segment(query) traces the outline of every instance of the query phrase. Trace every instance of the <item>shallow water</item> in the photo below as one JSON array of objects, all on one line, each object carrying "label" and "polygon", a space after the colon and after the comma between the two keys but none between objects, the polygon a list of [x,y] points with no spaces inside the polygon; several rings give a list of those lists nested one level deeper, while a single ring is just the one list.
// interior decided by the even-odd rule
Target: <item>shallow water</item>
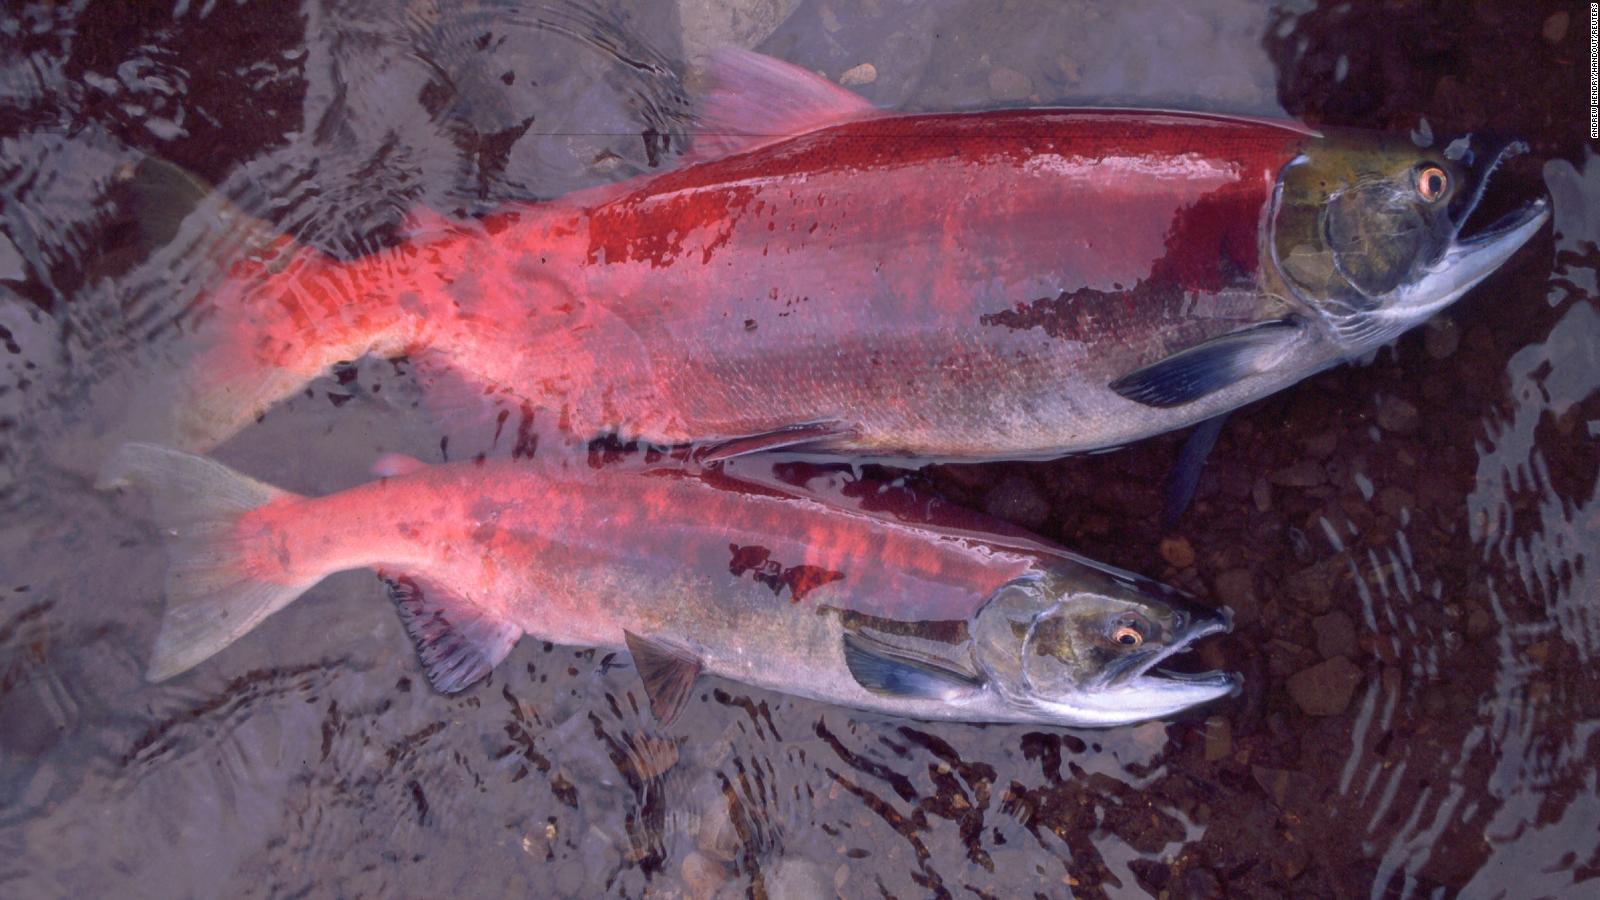
[{"label": "shallow water", "polygon": [[[307,3],[295,17],[273,4],[187,3],[140,13],[88,2],[14,5],[0,15],[0,424],[5,436],[0,575],[0,890],[8,896],[456,893],[1083,896],[1588,896],[1600,874],[1600,607],[1593,574],[1600,538],[1599,167],[1583,134],[1584,23],[1575,5],[1462,4],[1447,14],[1412,5],[1111,3],[685,2],[621,16],[505,3]],[[911,480],[1106,561],[1168,580],[1237,610],[1238,628],[1202,649],[1206,664],[1244,673],[1243,694],[1180,720],[1101,732],[893,721],[712,680],[671,728],[653,724],[626,655],[522,642],[486,685],[451,698],[431,692],[377,581],[365,572],[337,575],[195,672],[158,686],[140,679],[160,610],[161,549],[133,501],[92,491],[89,477],[119,426],[119,398],[179,352],[143,316],[203,282],[208,262],[134,234],[115,188],[117,172],[148,151],[197,173],[247,212],[329,252],[349,257],[394,241],[413,207],[467,215],[504,200],[548,197],[667,165],[684,145],[686,52],[720,36],[850,81],[874,103],[911,110],[1093,102],[1289,114],[1320,124],[1522,136],[1533,148],[1503,175],[1509,196],[1547,191],[1556,224],[1460,303],[1364,365],[1333,370],[1232,416],[1201,480],[1197,503],[1174,532],[1159,529],[1160,487],[1181,435],[1102,455],[1042,463],[932,467]],[[370,361],[319,382],[222,447],[217,456],[254,476],[307,493],[359,484],[377,453],[435,449],[406,373]]]}]

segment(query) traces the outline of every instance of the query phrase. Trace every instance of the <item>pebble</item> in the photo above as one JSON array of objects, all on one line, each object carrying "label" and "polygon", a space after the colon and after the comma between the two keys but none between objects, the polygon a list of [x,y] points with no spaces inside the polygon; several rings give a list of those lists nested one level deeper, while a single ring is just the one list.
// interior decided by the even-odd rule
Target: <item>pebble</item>
[{"label": "pebble", "polygon": [[1558,44],[1565,38],[1570,22],[1570,16],[1567,11],[1563,10],[1552,14],[1545,20],[1542,30],[1542,34],[1546,41],[1552,44]]},{"label": "pebble", "polygon": [[1251,497],[1258,511],[1264,513],[1270,511],[1272,504],[1271,486],[1265,478],[1257,477],[1251,489]]},{"label": "pebble", "polygon": [[1336,610],[1312,620],[1312,624],[1317,650],[1325,659],[1353,656],[1357,651],[1358,645],[1354,623],[1346,613]]},{"label": "pebble", "polygon": [[724,0],[677,0],[683,46],[688,60],[702,59],[722,45],[754,47],[772,33],[799,6],[800,0],[751,0],[739,3],[729,3]]},{"label": "pebble", "polygon": [[1245,624],[1255,620],[1258,616],[1260,605],[1252,572],[1247,569],[1234,569],[1220,574],[1214,581],[1213,592],[1217,600],[1231,608],[1238,624]]},{"label": "pebble", "polygon": [[1433,359],[1438,360],[1446,359],[1454,354],[1460,345],[1460,331],[1454,320],[1447,317],[1437,317],[1430,320],[1424,330],[1424,341],[1426,353]]},{"label": "pebble", "polygon": [[728,878],[728,873],[723,864],[695,850],[685,856],[681,865],[681,877],[689,896],[702,900],[712,897]]},{"label": "pebble", "polygon": [[1195,551],[1189,541],[1182,536],[1163,539],[1159,545],[1159,552],[1163,559],[1175,568],[1186,569],[1193,565],[1196,559]]},{"label": "pebble", "polygon": [[1383,430],[1395,433],[1410,433],[1417,429],[1419,422],[1419,412],[1416,406],[1408,401],[1397,397],[1391,397],[1380,400],[1377,411],[1377,423]]},{"label": "pebble", "polygon": [[1318,486],[1323,482],[1325,475],[1323,467],[1314,461],[1307,459],[1274,471],[1269,476],[1270,483],[1281,486],[1301,488]]},{"label": "pebble", "polygon": [[1232,745],[1231,724],[1226,717],[1214,716],[1206,719],[1205,726],[1204,758],[1208,762],[1217,762],[1232,754]]},{"label": "pebble", "polygon": [[1348,566],[1341,558],[1333,557],[1290,575],[1285,582],[1286,598],[1289,602],[1318,613],[1327,612],[1331,606],[1336,584],[1339,579],[1348,576]]},{"label": "pebble", "polygon": [[1338,656],[1298,672],[1289,678],[1287,685],[1290,696],[1305,714],[1313,716],[1332,716],[1341,714],[1347,709],[1353,694],[1363,677],[1362,671],[1346,657]]},{"label": "pebble", "polygon": [[870,84],[877,79],[877,71],[873,63],[863,63],[847,70],[839,77],[839,84],[846,86],[853,86]]},{"label": "pebble", "polygon": [[1050,505],[1030,479],[1017,475],[1013,475],[1004,479],[987,493],[984,503],[985,509],[992,516],[1029,529],[1038,529],[1048,517],[1051,511]]},{"label": "pebble", "polygon": [[1033,91],[1032,81],[1027,75],[1010,68],[1002,66],[992,69],[989,75],[989,90],[991,98],[998,101],[1017,101],[1026,99]]}]

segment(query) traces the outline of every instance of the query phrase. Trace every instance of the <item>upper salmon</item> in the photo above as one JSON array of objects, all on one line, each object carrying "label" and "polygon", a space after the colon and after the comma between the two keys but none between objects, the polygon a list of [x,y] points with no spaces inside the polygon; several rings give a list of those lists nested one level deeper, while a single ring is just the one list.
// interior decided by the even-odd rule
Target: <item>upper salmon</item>
[{"label": "upper salmon", "polygon": [[237,263],[195,320],[205,349],[182,376],[172,414],[153,436],[195,450],[215,445],[337,362],[372,354],[411,357],[448,425],[489,422],[485,438],[509,450],[541,413],[582,439],[608,433],[664,444],[717,442],[725,455],[784,444],[840,452],[962,459],[1045,456],[1112,446],[1211,418],[1391,340],[1489,275],[1548,217],[1541,198],[1470,240],[1459,236],[1499,155],[1470,160],[1364,135],[1323,136],[1293,123],[1186,113],[1083,109],[1026,109],[944,114],[885,114],[815,75],[755,54],[724,54],[696,153],[675,170],[462,222],[418,214],[406,244],[348,262],[295,246]]}]

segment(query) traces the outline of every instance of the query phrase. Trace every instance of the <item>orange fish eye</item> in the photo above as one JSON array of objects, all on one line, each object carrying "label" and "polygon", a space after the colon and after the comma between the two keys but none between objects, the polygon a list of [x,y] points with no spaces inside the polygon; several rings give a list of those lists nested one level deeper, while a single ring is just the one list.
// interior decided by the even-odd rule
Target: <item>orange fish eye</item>
[{"label": "orange fish eye", "polygon": [[1431,203],[1441,199],[1447,191],[1449,183],[1447,173],[1440,167],[1431,165],[1420,169],[1416,177],[1416,189],[1420,197],[1424,200]]},{"label": "orange fish eye", "polygon": [[1124,624],[1115,629],[1112,635],[1113,640],[1121,645],[1129,647],[1136,647],[1142,644],[1144,640],[1144,636],[1137,628],[1130,624]]}]

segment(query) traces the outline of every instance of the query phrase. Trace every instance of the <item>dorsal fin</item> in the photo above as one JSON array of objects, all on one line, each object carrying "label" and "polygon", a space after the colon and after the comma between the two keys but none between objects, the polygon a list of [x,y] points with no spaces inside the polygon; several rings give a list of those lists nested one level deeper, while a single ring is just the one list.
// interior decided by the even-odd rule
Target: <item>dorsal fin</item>
[{"label": "dorsal fin", "polygon": [[684,162],[701,162],[753,149],[813,130],[880,114],[867,100],[809,71],[766,55],[726,46],[713,53],[708,70],[709,85],[697,112],[692,147],[684,157]]},{"label": "dorsal fin", "polygon": [[399,576],[384,579],[401,615],[402,622],[413,639],[426,674],[434,688],[444,693],[455,693],[480,680],[502,661],[523,633],[515,624],[490,616],[468,600],[433,581],[414,576]]},{"label": "dorsal fin", "polygon": [[693,685],[701,670],[701,662],[686,650],[624,631],[625,640],[650,702],[652,712],[660,724],[667,725],[673,721],[686,703]]}]

